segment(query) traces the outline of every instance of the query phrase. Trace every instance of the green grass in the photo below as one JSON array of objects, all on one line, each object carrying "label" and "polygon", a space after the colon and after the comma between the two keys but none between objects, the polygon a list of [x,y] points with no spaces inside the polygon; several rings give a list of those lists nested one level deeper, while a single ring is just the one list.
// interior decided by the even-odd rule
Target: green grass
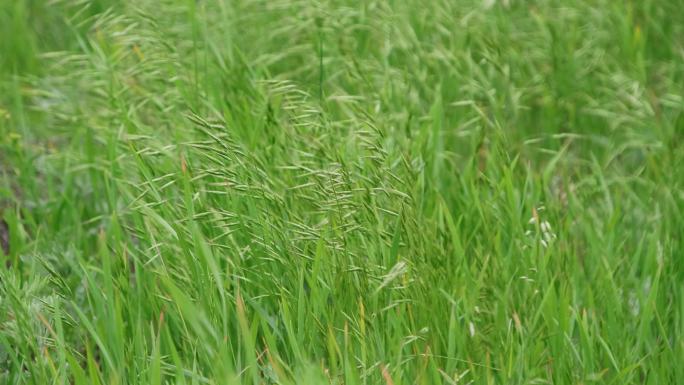
[{"label": "green grass", "polygon": [[674,384],[684,378],[684,17],[680,0],[392,1],[204,0],[0,0],[0,236],[10,254],[0,253],[0,384],[360,384]]}]

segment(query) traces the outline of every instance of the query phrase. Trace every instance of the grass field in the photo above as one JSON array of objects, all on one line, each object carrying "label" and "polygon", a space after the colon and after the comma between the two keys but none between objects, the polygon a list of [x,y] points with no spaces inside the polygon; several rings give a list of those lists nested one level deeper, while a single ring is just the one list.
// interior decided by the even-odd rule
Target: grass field
[{"label": "grass field", "polygon": [[427,384],[677,384],[684,379],[684,18],[682,0],[377,0],[373,1],[235,0],[0,0],[0,384],[217,384]]}]

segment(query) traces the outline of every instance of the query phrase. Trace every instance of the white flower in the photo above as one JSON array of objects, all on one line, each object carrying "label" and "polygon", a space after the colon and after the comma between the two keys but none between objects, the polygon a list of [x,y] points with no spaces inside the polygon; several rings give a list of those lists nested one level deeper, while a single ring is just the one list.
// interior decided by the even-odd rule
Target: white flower
[{"label": "white flower", "polygon": [[[547,221],[540,218],[539,212],[545,209],[543,205],[538,208],[533,210],[532,216],[528,222],[528,224],[533,225],[538,225],[538,230],[541,236],[540,243],[542,247],[547,248],[557,237],[552,228],[551,224]],[[524,233],[529,236],[534,235],[534,231],[529,230]]]}]

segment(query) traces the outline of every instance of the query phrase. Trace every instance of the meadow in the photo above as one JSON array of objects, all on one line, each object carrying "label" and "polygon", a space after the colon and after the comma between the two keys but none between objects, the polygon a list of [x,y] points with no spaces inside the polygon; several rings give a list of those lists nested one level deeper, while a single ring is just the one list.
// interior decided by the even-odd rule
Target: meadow
[{"label": "meadow", "polygon": [[684,14],[682,0],[37,0],[0,0],[0,384],[120,385],[205,384],[303,385],[497,384],[677,384],[684,380]]}]

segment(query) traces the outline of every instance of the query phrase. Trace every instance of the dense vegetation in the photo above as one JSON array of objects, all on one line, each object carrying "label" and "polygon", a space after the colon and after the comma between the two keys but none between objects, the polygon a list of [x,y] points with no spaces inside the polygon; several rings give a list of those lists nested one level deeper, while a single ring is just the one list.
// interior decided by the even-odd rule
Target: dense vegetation
[{"label": "dense vegetation", "polygon": [[684,13],[679,0],[302,1],[298,0],[0,0],[0,347],[0,384],[593,384],[674,384],[684,378]]}]

